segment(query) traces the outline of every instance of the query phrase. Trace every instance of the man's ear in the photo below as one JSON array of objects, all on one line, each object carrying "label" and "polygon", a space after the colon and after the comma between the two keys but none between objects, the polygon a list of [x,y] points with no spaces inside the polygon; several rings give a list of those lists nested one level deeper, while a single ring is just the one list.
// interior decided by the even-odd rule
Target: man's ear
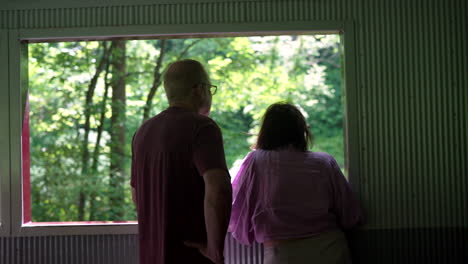
[{"label": "man's ear", "polygon": [[202,85],[200,84],[198,84],[193,87],[193,95],[198,98],[204,97],[203,96],[203,92]]}]

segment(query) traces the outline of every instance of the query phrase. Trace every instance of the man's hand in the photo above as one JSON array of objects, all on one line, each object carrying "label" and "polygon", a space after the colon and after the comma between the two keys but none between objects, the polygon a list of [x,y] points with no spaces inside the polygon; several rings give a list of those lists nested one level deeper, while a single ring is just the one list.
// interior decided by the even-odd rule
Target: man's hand
[{"label": "man's hand", "polygon": [[194,248],[199,250],[202,255],[209,259],[216,264],[224,264],[224,256],[222,251],[216,250],[209,250],[206,244],[186,241],[184,243],[186,246]]},{"label": "man's hand", "polygon": [[226,170],[218,169],[207,170],[203,175],[205,186],[204,211],[207,236],[207,245],[192,243],[189,244],[199,249],[201,253],[216,263],[224,263],[223,256],[224,243],[229,223],[232,203],[232,189],[229,175]]}]

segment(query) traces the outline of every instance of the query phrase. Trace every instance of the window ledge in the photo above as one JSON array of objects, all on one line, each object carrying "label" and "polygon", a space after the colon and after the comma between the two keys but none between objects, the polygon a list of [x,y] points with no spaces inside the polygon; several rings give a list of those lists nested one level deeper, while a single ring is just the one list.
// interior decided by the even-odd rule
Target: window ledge
[{"label": "window ledge", "polygon": [[58,235],[86,235],[109,234],[138,234],[138,226],[136,221],[87,221],[83,222],[32,222],[26,223],[13,231],[12,236],[35,236]]}]

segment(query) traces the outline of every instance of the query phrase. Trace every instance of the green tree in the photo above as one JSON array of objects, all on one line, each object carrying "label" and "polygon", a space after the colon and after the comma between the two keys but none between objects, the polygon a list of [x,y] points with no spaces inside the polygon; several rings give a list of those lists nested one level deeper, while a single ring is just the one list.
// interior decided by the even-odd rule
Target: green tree
[{"label": "green tree", "polygon": [[206,66],[213,84],[220,88],[214,97],[211,117],[216,121],[222,130],[227,163],[233,172],[248,152],[255,139],[265,109],[274,102],[288,100],[298,105],[310,124],[316,139],[313,150],[330,152],[343,167],[343,100],[341,90],[341,69],[338,37],[333,35],[308,36],[284,36],[184,39],[39,43],[29,45],[31,144],[31,181],[33,221],[118,220],[135,220],[136,215],[129,188],[131,145],[133,135],[142,122],[167,108],[168,104],[162,85],[162,77],[170,62],[184,58],[192,58],[200,61]]},{"label": "green tree", "polygon": [[124,194],[123,190],[127,176],[125,169],[126,143],[125,131],[126,121],[126,41],[120,40],[116,40],[111,42],[114,47],[112,65],[113,67],[111,85],[112,89],[111,112],[111,117],[109,129],[110,139],[110,171],[109,186],[110,190],[108,194],[110,201],[109,205],[110,209],[110,216],[114,219],[122,219],[125,212],[122,206],[124,199]]}]

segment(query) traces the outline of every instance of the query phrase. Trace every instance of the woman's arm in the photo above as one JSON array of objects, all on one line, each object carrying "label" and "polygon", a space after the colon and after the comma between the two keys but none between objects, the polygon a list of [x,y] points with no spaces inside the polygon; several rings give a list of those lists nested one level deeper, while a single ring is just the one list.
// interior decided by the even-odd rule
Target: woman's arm
[{"label": "woman's arm", "polygon": [[337,214],[338,218],[338,222],[341,228],[345,230],[351,229],[362,223],[363,219],[362,210],[356,195],[352,189],[350,185],[344,176],[335,159],[331,157],[330,164],[330,170],[331,178],[333,189],[333,211]]},{"label": "woman's arm", "polygon": [[247,156],[244,161],[232,184],[233,192],[233,201],[229,227],[228,231],[232,233],[233,237],[241,243],[248,245],[252,244],[255,240],[252,230],[252,225],[251,220],[254,209],[254,205],[256,198],[254,189],[253,178],[254,174],[253,167],[253,158],[254,152],[250,152]]}]

